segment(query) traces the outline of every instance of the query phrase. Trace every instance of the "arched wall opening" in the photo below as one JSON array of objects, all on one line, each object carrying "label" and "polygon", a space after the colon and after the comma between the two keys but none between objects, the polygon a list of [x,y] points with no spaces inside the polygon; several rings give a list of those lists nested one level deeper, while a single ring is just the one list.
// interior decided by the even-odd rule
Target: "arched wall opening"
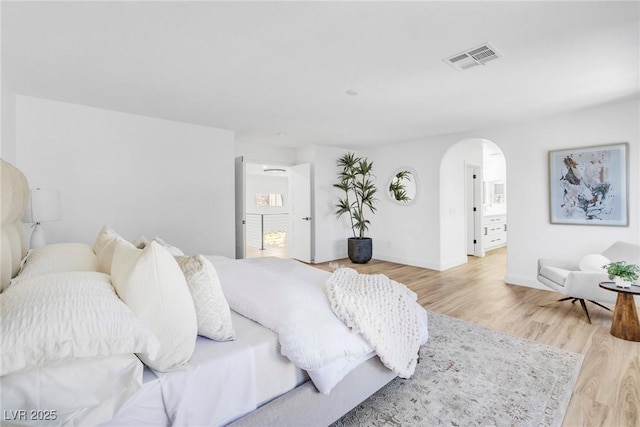
[{"label": "arched wall opening", "polygon": [[460,141],[450,147],[443,156],[440,163],[440,253],[442,270],[466,263],[468,255],[483,256],[488,251],[507,245],[506,224],[507,205],[506,194],[506,159],[500,147],[490,140],[483,138],[468,138]]}]

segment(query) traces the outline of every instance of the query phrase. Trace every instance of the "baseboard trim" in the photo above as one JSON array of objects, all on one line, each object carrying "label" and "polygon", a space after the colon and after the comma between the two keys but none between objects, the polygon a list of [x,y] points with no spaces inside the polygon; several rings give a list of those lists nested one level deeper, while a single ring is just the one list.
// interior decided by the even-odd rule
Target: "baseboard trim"
[{"label": "baseboard trim", "polygon": [[443,271],[467,263],[467,257],[449,260],[445,262],[437,264],[435,263],[424,262],[423,260],[407,258],[386,254],[374,253],[374,259],[402,264],[417,267],[439,271]]},{"label": "baseboard trim", "polygon": [[387,254],[374,253],[373,256],[374,259],[412,266],[434,270],[440,270],[438,265],[426,262],[422,260],[418,259],[405,258]]},{"label": "baseboard trim", "polygon": [[440,269],[438,270],[442,271],[455,267],[466,264],[468,261],[466,254],[465,256],[460,258],[448,260],[440,264]]}]

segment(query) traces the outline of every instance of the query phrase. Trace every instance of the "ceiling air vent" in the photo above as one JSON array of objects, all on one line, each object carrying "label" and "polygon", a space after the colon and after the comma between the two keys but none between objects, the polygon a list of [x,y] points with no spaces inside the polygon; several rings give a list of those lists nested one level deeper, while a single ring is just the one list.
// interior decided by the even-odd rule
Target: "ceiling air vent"
[{"label": "ceiling air vent", "polygon": [[502,57],[502,55],[492,46],[488,42],[482,45],[457,54],[443,60],[443,61],[460,71],[468,69],[478,65],[483,65],[487,62]]}]

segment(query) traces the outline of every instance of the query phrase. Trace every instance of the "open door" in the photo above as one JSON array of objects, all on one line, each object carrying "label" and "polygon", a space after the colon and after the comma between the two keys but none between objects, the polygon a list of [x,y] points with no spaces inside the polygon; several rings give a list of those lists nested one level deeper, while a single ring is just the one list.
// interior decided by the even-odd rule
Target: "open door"
[{"label": "open door", "polygon": [[475,256],[484,256],[481,231],[482,205],[482,171],[480,167],[476,165],[466,165],[466,172],[465,181],[466,187],[465,191],[466,197],[466,218],[467,240],[467,254]]},{"label": "open door", "polygon": [[291,191],[291,229],[292,233],[291,246],[291,257],[307,263],[313,262],[312,249],[312,223],[313,219],[311,213],[311,165],[307,163],[298,165],[291,166],[291,181],[290,185]]},{"label": "open door", "polygon": [[245,223],[245,164],[242,156],[235,158],[235,217],[236,253],[235,255],[236,259],[245,259]]}]

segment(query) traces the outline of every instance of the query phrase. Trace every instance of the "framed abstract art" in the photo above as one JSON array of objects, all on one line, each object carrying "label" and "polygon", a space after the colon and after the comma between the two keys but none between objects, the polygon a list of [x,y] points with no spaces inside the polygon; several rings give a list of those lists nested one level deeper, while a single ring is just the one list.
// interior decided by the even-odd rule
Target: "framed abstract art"
[{"label": "framed abstract art", "polygon": [[627,194],[628,190],[627,165],[628,143],[606,145],[553,151],[549,151],[550,193],[550,215],[551,223],[560,224],[570,224],[624,226],[628,226],[628,213]]}]

